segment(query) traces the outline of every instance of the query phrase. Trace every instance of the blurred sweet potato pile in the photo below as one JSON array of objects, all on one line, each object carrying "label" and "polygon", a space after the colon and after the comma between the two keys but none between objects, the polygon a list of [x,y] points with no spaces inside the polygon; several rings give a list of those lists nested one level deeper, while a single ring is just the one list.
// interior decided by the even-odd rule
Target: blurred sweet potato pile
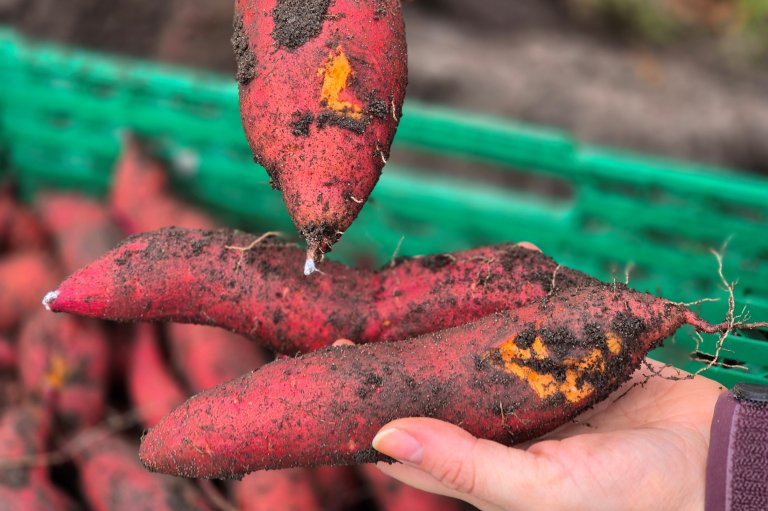
[{"label": "blurred sweet potato pile", "polygon": [[113,187],[106,201],[52,191],[40,192],[31,205],[19,202],[7,182],[0,190],[0,509],[39,510],[209,510],[343,510],[380,509],[449,510],[462,508],[457,501],[426,494],[389,479],[370,466],[358,471],[351,468],[294,469],[254,473],[234,483],[221,484],[172,477],[148,472],[137,460],[137,447],[142,428],[149,427],[190,395],[253,370],[274,357],[248,340],[220,329],[189,325],[122,325],[45,312],[40,299],[65,276],[103,254],[126,235],[172,225],[196,228],[215,227],[213,219],[172,195],[163,164],[146,154],[137,142],[128,138],[114,172]]}]

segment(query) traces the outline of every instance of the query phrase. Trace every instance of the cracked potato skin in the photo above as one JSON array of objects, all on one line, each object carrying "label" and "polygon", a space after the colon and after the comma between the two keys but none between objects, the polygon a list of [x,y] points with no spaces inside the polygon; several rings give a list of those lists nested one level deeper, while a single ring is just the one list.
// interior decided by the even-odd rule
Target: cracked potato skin
[{"label": "cracked potato skin", "polygon": [[266,168],[276,189],[281,190],[289,212],[300,234],[307,240],[310,257],[319,261],[355,219],[379,178],[401,115],[407,79],[407,63],[404,25],[399,0],[236,0],[233,42],[238,70],[241,116],[245,132],[256,161]]}]

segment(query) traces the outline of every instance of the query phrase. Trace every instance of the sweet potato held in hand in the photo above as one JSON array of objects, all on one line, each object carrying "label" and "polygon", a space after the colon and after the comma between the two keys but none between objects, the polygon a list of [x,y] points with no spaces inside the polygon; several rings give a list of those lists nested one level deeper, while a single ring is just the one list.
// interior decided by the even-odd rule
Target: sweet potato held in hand
[{"label": "sweet potato held in hand", "polygon": [[402,417],[432,417],[460,425],[473,435],[510,445],[543,435],[603,399],[629,378],[648,352],[686,323],[708,332],[726,330],[729,325],[710,326],[681,305],[615,285],[594,281],[581,289],[558,292],[544,300],[509,311],[492,314],[462,326],[405,341],[328,348],[296,358],[279,360],[233,381],[198,394],[172,412],[144,437],[140,451],[141,460],[152,470],[189,477],[229,478],[255,470],[327,464],[354,464],[383,460],[383,456],[370,447],[375,433],[386,423]]},{"label": "sweet potato held in hand", "polygon": [[306,279],[293,270],[305,257],[299,248],[269,238],[247,251],[230,250],[227,246],[248,246],[256,237],[231,231],[196,231],[180,229],[166,229],[131,237],[109,253],[65,280],[46,302],[51,310],[114,320],[177,321],[220,326],[255,339],[280,352],[290,354],[315,350],[344,337],[359,343],[402,339],[459,325],[487,314],[519,306],[544,297],[551,291],[554,274],[559,291],[585,284],[593,279],[582,273],[560,267],[546,255],[511,243],[453,253],[402,260],[378,272],[357,270],[329,261],[322,272]]},{"label": "sweet potato held in hand", "polygon": [[308,246],[306,273],[312,273],[314,266],[352,223],[375,185],[385,164],[401,113],[407,78],[406,45],[400,0],[237,0],[233,44],[238,67],[237,78],[240,85],[240,103],[243,126],[256,160],[266,168],[276,189],[281,190],[290,215]]}]

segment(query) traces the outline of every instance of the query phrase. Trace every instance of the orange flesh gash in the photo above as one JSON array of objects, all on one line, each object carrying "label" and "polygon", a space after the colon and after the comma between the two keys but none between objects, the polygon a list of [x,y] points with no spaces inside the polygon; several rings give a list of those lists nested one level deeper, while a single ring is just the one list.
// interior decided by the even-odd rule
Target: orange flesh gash
[{"label": "orange flesh gash", "polygon": [[323,77],[323,83],[321,93],[321,104],[337,113],[357,119],[362,118],[362,108],[359,103],[354,103],[351,101],[343,100],[340,96],[347,88],[348,83],[353,74],[351,65],[341,46],[340,46],[330,53],[326,62],[318,71],[318,76]]},{"label": "orange flesh gash", "polygon": [[46,384],[53,389],[58,389],[62,387],[69,373],[69,369],[66,361],[60,354],[53,354],[50,358],[48,371],[45,375]]},{"label": "orange flesh gash", "polygon": [[[516,344],[517,334],[499,346],[499,351],[507,371],[526,382],[541,399],[549,398],[561,393],[570,402],[577,402],[589,397],[595,389],[588,382],[578,382],[579,376],[586,370],[597,371],[605,371],[605,355],[601,349],[595,349],[582,359],[567,359],[564,363],[566,368],[565,379],[562,383],[558,383],[554,375],[546,372],[539,372],[523,363],[530,360],[543,361],[550,357],[550,353],[540,336],[536,337],[530,348],[522,348]],[[617,355],[621,352],[622,342],[619,336],[609,331],[606,335],[606,344],[611,354]]]}]

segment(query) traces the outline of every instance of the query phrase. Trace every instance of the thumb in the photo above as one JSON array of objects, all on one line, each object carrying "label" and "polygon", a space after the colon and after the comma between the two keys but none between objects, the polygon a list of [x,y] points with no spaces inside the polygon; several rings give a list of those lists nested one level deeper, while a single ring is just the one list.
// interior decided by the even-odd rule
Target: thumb
[{"label": "thumb", "polygon": [[374,438],[372,444],[375,449],[403,463],[391,465],[380,463],[379,468],[389,475],[405,483],[423,490],[462,499],[484,510],[527,508],[536,503],[541,504],[538,488],[550,488],[558,478],[555,467],[541,458],[520,449],[510,448],[491,441],[478,439],[455,425],[429,418],[412,418],[397,420],[385,425]]}]

